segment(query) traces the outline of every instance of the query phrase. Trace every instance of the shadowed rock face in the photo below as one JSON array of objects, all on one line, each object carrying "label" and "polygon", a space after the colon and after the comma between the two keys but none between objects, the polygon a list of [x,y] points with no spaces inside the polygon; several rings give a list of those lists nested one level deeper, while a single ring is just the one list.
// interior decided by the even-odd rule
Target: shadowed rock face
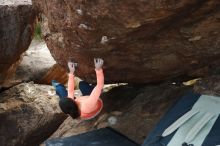
[{"label": "shadowed rock face", "polygon": [[63,66],[66,66],[67,61],[72,58],[79,63],[78,71],[78,75],[83,78],[89,80],[94,80],[93,61],[93,57],[102,57],[105,61],[105,77],[107,83],[120,82],[142,83],[159,81],[180,75],[203,76],[211,74],[217,70],[216,66],[220,65],[220,34],[219,30],[220,24],[220,0],[143,0],[139,1],[135,0],[124,1],[120,0],[95,0],[91,1],[83,0],[55,0],[51,1],[37,0],[33,0],[33,5],[41,11],[47,17],[43,17],[44,21],[43,27],[45,40],[53,56],[57,62]]},{"label": "shadowed rock face", "polygon": [[193,91],[198,93],[207,95],[220,96],[220,76],[213,76],[198,80],[195,85],[187,86],[179,86],[173,85],[168,82],[160,84],[152,85],[144,85],[140,86],[126,85],[115,87],[111,89],[107,92],[104,92],[101,97],[104,103],[104,106],[102,111],[98,116],[91,120],[86,121],[78,120],[74,120],[69,117],[62,124],[58,129],[49,139],[57,138],[62,137],[67,137],[75,135],[96,129],[103,128],[109,126],[115,129],[136,142],[142,144],[147,135],[152,131],[152,129],[161,118],[169,109],[178,100],[189,91]]},{"label": "shadowed rock face", "polygon": [[31,83],[23,83],[9,89],[5,91],[0,94],[0,146],[34,146],[38,145],[50,136],[66,118],[67,116],[63,114],[58,106],[58,97],[48,94],[48,91],[52,90],[53,87],[44,85],[39,85]]},{"label": "shadowed rock face", "polygon": [[31,5],[30,0],[15,2],[15,0],[11,0],[5,1],[4,0],[0,2],[0,52],[1,50],[0,57],[0,84],[2,84],[4,80],[5,80],[14,73],[16,68],[19,63],[20,55],[26,50],[27,50],[31,42],[34,30],[34,26],[35,14]]},{"label": "shadowed rock face", "polygon": [[74,120],[68,117],[65,121],[59,128],[50,138],[66,137],[82,133],[96,129],[103,128],[109,126],[138,143],[141,144],[157,122],[165,113],[170,106],[182,95],[187,92],[188,88],[182,87],[174,86],[168,83],[162,83],[164,84],[150,85],[139,86],[125,85],[116,87],[108,91],[103,93],[101,97],[103,100],[104,106],[102,112],[98,116],[91,120],[86,121],[78,120]]}]

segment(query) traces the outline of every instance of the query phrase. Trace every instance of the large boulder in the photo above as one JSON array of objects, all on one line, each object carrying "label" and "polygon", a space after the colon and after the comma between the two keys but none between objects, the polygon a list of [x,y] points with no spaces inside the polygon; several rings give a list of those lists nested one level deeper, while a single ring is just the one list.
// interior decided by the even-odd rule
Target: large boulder
[{"label": "large boulder", "polygon": [[31,0],[19,0],[21,1],[13,0],[4,0],[0,2],[0,55],[0,85],[4,83],[9,78],[14,74],[19,63],[20,56],[24,51],[28,49],[29,46],[33,36],[34,28],[35,17],[36,15],[31,4]]},{"label": "large boulder", "polygon": [[22,83],[1,93],[0,96],[0,146],[37,146],[51,135],[67,117],[66,115],[62,113],[58,105],[58,97],[51,94],[53,92],[54,92],[51,86],[43,85],[39,85],[31,83]]},{"label": "large boulder", "polygon": [[73,59],[79,63],[78,72],[79,77],[89,80],[94,80],[93,57],[102,57],[105,61],[105,77],[107,83],[122,82],[139,83],[154,82],[163,80],[181,75],[200,76],[204,76],[218,72],[220,63],[220,34],[219,30],[220,24],[220,0],[143,0],[139,1],[135,0],[94,0],[90,1],[82,0],[55,0],[51,1],[39,0],[33,0],[33,5],[42,13],[44,37],[53,57],[60,65],[65,66],[69,59]]}]

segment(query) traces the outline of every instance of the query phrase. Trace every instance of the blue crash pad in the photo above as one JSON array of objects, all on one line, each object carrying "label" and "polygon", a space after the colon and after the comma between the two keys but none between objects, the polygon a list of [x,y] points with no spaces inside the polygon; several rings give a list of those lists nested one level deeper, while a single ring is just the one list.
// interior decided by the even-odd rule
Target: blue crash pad
[{"label": "blue crash pad", "polygon": [[104,128],[81,134],[73,136],[62,138],[52,139],[45,142],[46,146],[141,146],[137,144],[123,135],[116,131],[111,128],[107,127],[108,128]]},{"label": "blue crash pad", "polygon": [[[165,146],[169,143],[173,136],[174,136],[175,132],[174,132],[168,136],[164,137],[161,136],[165,129],[175,122],[178,119],[183,115],[190,110],[199,98],[200,98],[201,94],[196,93],[192,91],[190,91],[177,101],[167,112],[156,125],[154,128],[145,140],[142,146]],[[214,125],[209,133],[205,139],[202,145],[203,146],[215,146],[220,144],[220,116],[216,121]]]}]

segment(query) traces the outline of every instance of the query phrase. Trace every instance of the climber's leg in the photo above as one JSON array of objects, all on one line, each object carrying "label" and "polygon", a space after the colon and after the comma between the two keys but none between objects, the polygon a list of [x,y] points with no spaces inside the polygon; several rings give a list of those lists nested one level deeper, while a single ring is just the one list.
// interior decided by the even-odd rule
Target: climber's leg
[{"label": "climber's leg", "polygon": [[79,88],[82,93],[83,96],[90,95],[90,94],[95,86],[96,85],[90,85],[88,82],[84,81],[80,81],[79,84]]},{"label": "climber's leg", "polygon": [[56,94],[61,98],[59,99],[66,98],[68,95],[66,88],[63,84],[59,83],[55,80],[52,80],[52,84],[54,87],[56,91]]}]

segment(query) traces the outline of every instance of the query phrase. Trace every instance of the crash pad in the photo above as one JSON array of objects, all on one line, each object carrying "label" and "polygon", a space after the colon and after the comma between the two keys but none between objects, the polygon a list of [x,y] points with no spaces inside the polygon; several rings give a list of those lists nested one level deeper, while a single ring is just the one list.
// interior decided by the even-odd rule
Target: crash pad
[{"label": "crash pad", "polygon": [[140,146],[133,141],[128,138],[115,130],[109,127],[105,128],[104,128],[81,134],[73,136],[62,138],[58,138],[49,140],[45,142],[45,145],[48,146]]}]

